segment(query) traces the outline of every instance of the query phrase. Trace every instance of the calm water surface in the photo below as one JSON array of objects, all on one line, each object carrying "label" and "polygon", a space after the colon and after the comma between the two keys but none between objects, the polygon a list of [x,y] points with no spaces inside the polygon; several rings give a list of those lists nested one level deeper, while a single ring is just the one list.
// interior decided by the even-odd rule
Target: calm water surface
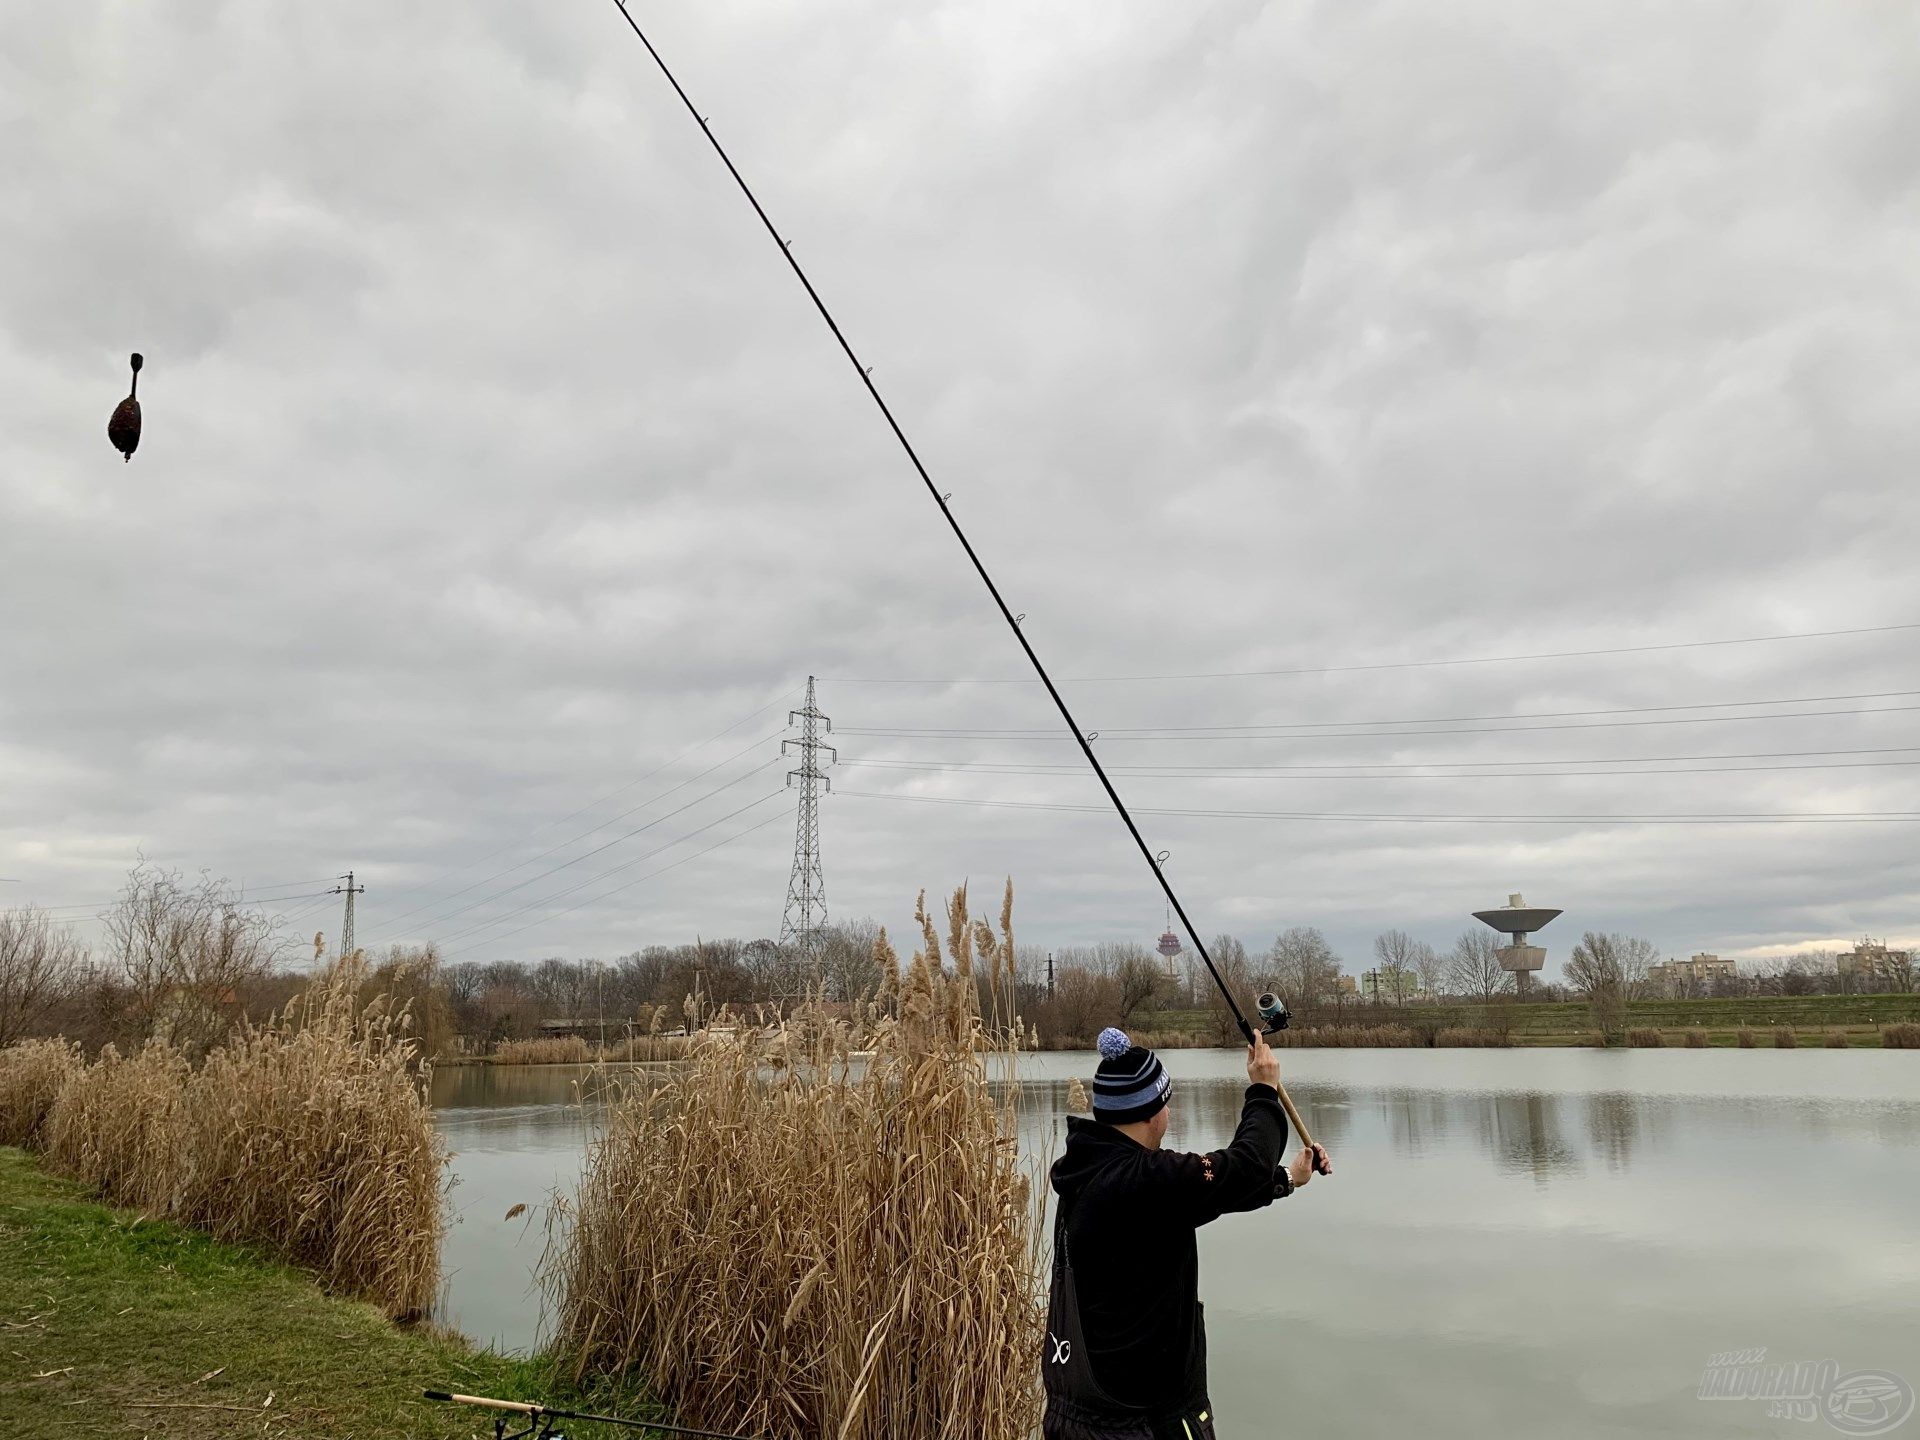
[{"label": "calm water surface", "polygon": [[[1281,1057],[1290,1090],[1339,1172],[1265,1211],[1225,1218],[1200,1232],[1212,1384],[1223,1439],[1276,1432],[1343,1437],[1836,1435],[1827,1421],[1769,1417],[1766,1401],[1696,1399],[1703,1368],[1713,1353],[1765,1347],[1768,1360],[1837,1360],[1841,1372],[1878,1368],[1920,1385],[1920,1055],[1860,1051],[1288,1051]],[[575,1067],[473,1067],[439,1071],[433,1097],[454,1154],[456,1221],[448,1241],[446,1319],[476,1340],[515,1350],[538,1343],[541,1311],[530,1277],[542,1246],[546,1196],[575,1182],[594,1109],[581,1106]],[[1238,1113],[1244,1065],[1228,1052],[1172,1051],[1162,1055],[1176,1083],[1169,1146],[1203,1151],[1226,1143]],[[1090,1077],[1096,1057],[1084,1052],[1022,1059],[1021,1140],[1028,1156],[1049,1160],[1062,1142],[1068,1076]],[[1892,1433],[1920,1437],[1920,1417]]]}]

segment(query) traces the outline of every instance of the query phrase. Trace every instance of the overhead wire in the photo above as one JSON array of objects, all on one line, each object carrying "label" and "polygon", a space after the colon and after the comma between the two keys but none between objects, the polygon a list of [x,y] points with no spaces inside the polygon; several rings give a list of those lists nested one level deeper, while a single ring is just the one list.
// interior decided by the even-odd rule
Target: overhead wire
[{"label": "overhead wire", "polygon": [[[486,854],[444,872],[430,880],[399,888],[393,897],[408,895],[436,886],[444,881],[486,862],[547,831],[567,823],[676,766],[682,761],[795,696],[803,687],[789,686],[773,696],[770,701],[685,750],[654,769],[620,786],[562,817],[545,823]],[[408,916],[430,906],[422,906],[403,913]]]},{"label": "overhead wire", "polygon": [[557,865],[432,918],[430,924],[442,925],[457,916],[492,903],[573,866],[637,836],[741,784],[775,765],[784,763],[784,756],[776,756],[717,787],[702,793],[680,806]]},{"label": "overhead wire", "polygon": [[[1913,712],[1919,705],[1903,705],[1714,716],[1672,717],[1636,720],[1588,721],[1567,724],[1481,726],[1450,729],[1358,730],[1330,728],[1341,722],[1324,722],[1325,728],[1309,733],[1286,731],[1276,724],[1272,733],[1198,734],[1160,734],[1093,732],[1094,739],[1110,738],[1122,743],[1171,743],[1296,741],[1488,734],[1536,733],[1576,730],[1639,728],[1653,726],[1788,720]],[[1012,742],[1053,741],[1061,737],[1038,731],[933,729],[887,729],[846,727],[835,733],[866,738],[1007,740]],[[1364,724],[1382,724],[1391,722],[1357,722]]]},{"label": "overhead wire", "polygon": [[[1884,760],[1809,764],[1741,765],[1652,769],[1543,769],[1539,770],[1467,769],[1465,774],[1397,773],[1381,770],[1353,772],[1336,768],[1334,773],[1284,773],[1157,767],[1112,766],[1113,773],[1145,779],[1292,781],[1372,781],[1520,779],[1614,777],[1741,773],[1790,773],[1920,766],[1920,760]],[[1049,776],[1081,773],[1078,766],[1021,767],[1008,765],[926,764],[842,758],[838,765],[918,773],[975,773],[1033,776]]]},{"label": "overhead wire", "polygon": [[[660,801],[778,738],[782,731],[776,731],[751,742],[746,746],[644,801],[581,832],[537,855],[516,863],[427,903],[383,920],[383,929],[390,929],[403,921],[424,911],[437,910],[448,902],[545,859],[595,834],[620,820],[644,811]],[[428,924],[440,923],[474,906],[468,905],[428,917]],[[553,867],[499,893],[507,893],[566,866]],[[599,853],[597,849],[586,854]]]},{"label": "overhead wire", "polygon": [[[1360,813],[1288,811],[1257,811],[1141,806],[1138,812],[1163,816],[1220,819],[1265,819],[1422,824],[1677,824],[1920,823],[1920,811],[1860,812],[1744,812],[1636,815],[1573,814],[1405,813]],[[835,791],[840,796],[905,802],[1077,813],[1105,813],[1099,805],[962,798],[848,790]]]},{"label": "overhead wire", "polygon": [[[1309,728],[1360,727],[1418,724],[1454,724],[1514,720],[1583,718],[1661,713],[1685,710],[1757,708],[1778,705],[1799,705],[1843,701],[1905,698],[1920,695],[1920,690],[1892,691],[1728,701],[1693,702],[1647,706],[1444,716],[1422,716],[1375,719],[1333,719],[1224,725],[1102,726],[1101,733],[1108,736],[1247,733]],[[1056,738],[1056,728],[1010,727],[841,727],[841,735],[904,734],[971,738],[991,736],[1018,738]]]},{"label": "overhead wire", "polygon": [[[1449,667],[1641,654],[1669,651],[1881,634],[1920,630],[1920,621],[1872,626],[1754,636],[1486,656],[1327,665],[1281,668],[1061,677],[1061,683],[1086,684],[1183,681],[1210,679],[1259,678]],[[927,677],[896,677],[822,676],[821,680],[839,684],[960,686],[967,685],[1033,684],[1033,676],[931,678]]]},{"label": "overhead wire", "polygon": [[785,818],[789,812],[783,809],[748,827],[646,874],[629,880],[598,896],[593,896],[497,935],[490,936],[477,943],[482,946],[500,942],[537,925],[548,923],[585,905],[601,901],[721,848]]}]

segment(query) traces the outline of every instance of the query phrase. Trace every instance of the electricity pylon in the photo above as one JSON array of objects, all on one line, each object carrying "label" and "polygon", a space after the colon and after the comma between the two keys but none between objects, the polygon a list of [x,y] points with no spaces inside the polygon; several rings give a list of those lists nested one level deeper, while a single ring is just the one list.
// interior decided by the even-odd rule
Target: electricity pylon
[{"label": "electricity pylon", "polygon": [[831,765],[837,758],[836,750],[819,739],[822,733],[831,733],[831,720],[817,708],[814,677],[808,676],[805,708],[789,712],[789,725],[800,722],[801,736],[782,741],[782,755],[798,753],[801,765],[787,774],[789,788],[797,785],[800,792],[793,864],[779,938],[783,951],[790,946],[809,980],[817,973],[822,956],[822,932],[828,920],[821,861],[818,798],[823,786],[830,793],[831,782],[819,763],[823,752]]},{"label": "electricity pylon", "polygon": [[365,886],[355,886],[354,874],[351,870],[339,878],[345,881],[344,886],[337,886],[329,893],[340,894],[346,896],[338,956],[343,960],[351,958],[355,951],[355,895],[365,892]]}]

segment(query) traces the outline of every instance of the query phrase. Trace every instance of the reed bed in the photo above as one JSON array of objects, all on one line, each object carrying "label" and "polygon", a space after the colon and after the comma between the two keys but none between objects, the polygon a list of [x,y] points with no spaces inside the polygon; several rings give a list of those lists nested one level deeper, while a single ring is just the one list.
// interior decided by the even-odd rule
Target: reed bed
[{"label": "reed bed", "polygon": [[1708,1048],[1708,1035],[1703,1029],[1693,1028],[1685,1032],[1684,1042],[1686,1048]]},{"label": "reed bed", "polygon": [[1509,1033],[1494,1029],[1465,1027],[1445,1027],[1436,1032],[1433,1044],[1438,1048],[1509,1048],[1512,1042]]},{"label": "reed bed", "polygon": [[1629,1046],[1637,1048],[1663,1048],[1666,1042],[1661,1031],[1655,1028],[1631,1028],[1627,1033],[1627,1042]]},{"label": "reed bed", "polygon": [[1413,1030],[1399,1025],[1373,1026],[1311,1026],[1285,1030],[1276,1035],[1267,1037],[1268,1044],[1277,1048],[1413,1048],[1421,1043]]},{"label": "reed bed", "polygon": [[1772,1029],[1773,1042],[1774,1048],[1798,1048],[1798,1033],[1792,1026],[1777,1026]]},{"label": "reed bed", "polygon": [[1737,1047],[1745,1049],[1752,1049],[1757,1047],[1757,1034],[1752,1028],[1743,1027],[1737,1031]]},{"label": "reed bed", "polygon": [[580,1036],[543,1037],[502,1042],[488,1058],[496,1065],[634,1063],[682,1059],[689,1054],[693,1043],[690,1037],[682,1035],[637,1034],[606,1046],[596,1047]]},{"label": "reed bed", "polygon": [[361,967],[340,966],[269,1022],[237,1031],[195,1068],[181,1049],[157,1040],[126,1056],[108,1046],[91,1066],[73,1062],[37,1136],[50,1168],[82,1181],[111,1203],[178,1220],[224,1239],[250,1243],[316,1271],[329,1288],[370,1300],[400,1319],[424,1314],[438,1287],[439,1250],[446,1223],[443,1176],[446,1148],[434,1129],[422,1072],[404,1013],[390,1013],[385,997],[364,1008],[356,999]]},{"label": "reed bed", "polygon": [[[699,1036],[688,1063],[618,1104],[589,1159],[575,1206],[557,1213],[547,1277],[557,1303],[556,1351],[581,1374],[636,1372],[690,1424],[733,1431],[856,1440],[1025,1439],[1038,1430],[1041,1323],[1039,1184],[1016,1150],[1012,1096],[991,1093],[987,1071],[1020,1046],[1020,1024],[1000,1000],[1013,992],[1010,886],[997,933],[968,917],[964,888],[948,904],[946,952],[923,902],[917,915],[924,941],[902,980],[883,931],[876,945],[884,991],[841,1021],[810,1005],[769,1028]],[[976,972],[985,976],[990,1013],[981,1014]]]},{"label": "reed bed", "polygon": [[1824,1047],[1831,1049],[1844,1049],[1849,1048],[1849,1040],[1845,1031],[1840,1029],[1829,1029],[1826,1033],[1824,1040]]},{"label": "reed bed", "polygon": [[82,1065],[77,1048],[58,1040],[30,1040],[0,1050],[0,1144],[29,1148],[38,1145],[44,1123],[59,1095]]},{"label": "reed bed", "polygon": [[593,1059],[592,1049],[583,1037],[575,1036],[543,1037],[503,1042],[495,1048],[490,1058],[495,1064],[506,1065],[562,1064],[587,1064]]},{"label": "reed bed", "polygon": [[1882,1048],[1920,1049],[1920,1023],[1901,1022],[1882,1026],[1880,1030]]}]

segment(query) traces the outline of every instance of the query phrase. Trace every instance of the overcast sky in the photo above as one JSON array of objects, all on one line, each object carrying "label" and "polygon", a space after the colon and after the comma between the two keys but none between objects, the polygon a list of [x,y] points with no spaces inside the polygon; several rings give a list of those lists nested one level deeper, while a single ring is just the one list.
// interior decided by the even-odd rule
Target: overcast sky
[{"label": "overcast sky", "polygon": [[[1774,954],[1870,933],[1920,938],[1920,629],[1482,664],[1423,663],[1920,623],[1920,28],[1910,7],[1562,4],[680,1],[635,9],[812,274],[1057,674],[1125,794],[1145,811],[1140,819],[1201,928],[1262,947],[1286,925],[1320,925],[1355,968],[1390,925],[1443,945],[1512,890],[1567,913],[1543,938],[1557,962],[1585,927],[1640,932],[1668,953]],[[794,839],[778,739],[807,674],[818,674],[842,760],[822,815],[830,910],[905,926],[915,888],[1016,879],[1020,938],[1050,944],[1158,936],[1165,906],[932,504],[743,200],[609,2],[289,5],[0,2],[0,851],[1,897],[91,912],[139,856],[299,898],[356,869],[363,943],[438,938],[455,959],[616,954],[644,943],[777,930]],[[139,348],[146,436],[124,466],[103,431]],[[1897,817],[1709,826],[1628,818],[1696,815]],[[294,931],[338,924],[335,900],[274,901]]]}]

